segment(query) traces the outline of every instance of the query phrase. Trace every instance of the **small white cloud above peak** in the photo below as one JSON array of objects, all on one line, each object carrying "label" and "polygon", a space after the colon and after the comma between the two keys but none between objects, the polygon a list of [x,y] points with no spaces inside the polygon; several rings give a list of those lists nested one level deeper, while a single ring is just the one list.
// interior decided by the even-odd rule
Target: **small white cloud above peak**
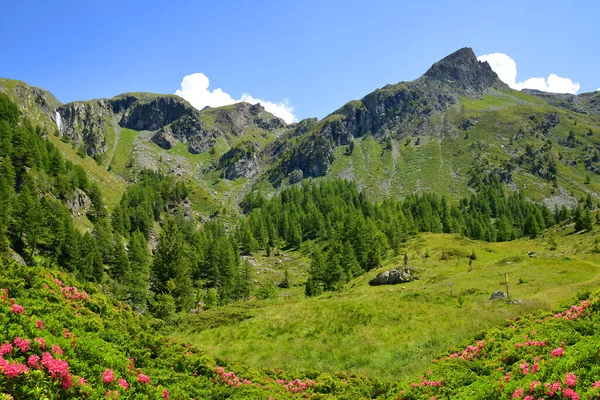
[{"label": "small white cloud above peak", "polygon": [[487,61],[490,66],[500,79],[512,88],[517,90],[526,89],[536,89],[541,91],[557,93],[567,93],[576,94],[580,88],[580,84],[573,81],[569,78],[560,77],[555,74],[551,74],[546,78],[541,77],[529,78],[522,82],[517,82],[517,69],[516,62],[508,55],[501,53],[492,53],[477,57],[479,61]]},{"label": "small white cloud above peak", "polygon": [[212,90],[209,89],[210,82],[208,77],[202,73],[194,73],[184,77],[181,83],[181,88],[176,90],[175,94],[185,99],[194,107],[200,110],[207,106],[212,107],[218,107],[241,102],[247,102],[253,104],[260,103],[265,109],[265,110],[282,119],[287,123],[291,123],[297,121],[294,111],[294,107],[286,100],[279,102],[273,102],[254,97],[249,94],[245,93],[237,100],[230,95],[219,88]]}]

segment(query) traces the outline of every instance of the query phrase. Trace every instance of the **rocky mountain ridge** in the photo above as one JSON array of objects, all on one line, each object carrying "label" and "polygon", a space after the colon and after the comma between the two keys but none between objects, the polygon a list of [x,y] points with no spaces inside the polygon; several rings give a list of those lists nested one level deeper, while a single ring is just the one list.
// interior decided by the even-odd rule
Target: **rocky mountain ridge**
[{"label": "rocky mountain ridge", "polygon": [[279,187],[310,179],[337,177],[356,181],[359,187],[377,198],[403,197],[408,194],[435,191],[458,199],[477,189],[477,181],[488,174],[497,174],[510,190],[526,189],[532,200],[571,206],[588,193],[600,199],[600,99],[600,94],[561,95],[525,90],[521,92],[509,89],[486,62],[479,62],[471,48],[463,48],[436,62],[419,79],[384,86],[357,100],[350,101],[321,120],[311,118],[289,125],[264,110],[263,106],[240,103],[222,107],[197,110],[179,96],[144,93],[127,93],[113,98],[62,104],[47,92],[8,80],[0,80],[0,88],[21,100],[22,111],[38,117],[54,130],[58,124],[64,140],[84,149],[106,168],[127,179],[135,179],[136,171],[149,168],[181,176],[210,193],[223,204],[232,203],[227,198],[239,200],[252,188],[267,192],[277,191]]}]

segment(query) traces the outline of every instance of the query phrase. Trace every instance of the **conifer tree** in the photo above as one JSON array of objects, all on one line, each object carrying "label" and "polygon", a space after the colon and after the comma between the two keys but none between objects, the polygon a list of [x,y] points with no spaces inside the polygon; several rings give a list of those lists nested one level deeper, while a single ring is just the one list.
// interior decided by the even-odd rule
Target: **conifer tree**
[{"label": "conifer tree", "polygon": [[145,309],[148,295],[150,255],[148,249],[146,240],[143,234],[137,229],[131,236],[128,255],[129,261],[129,267],[124,277],[124,282],[128,292],[129,300],[136,309],[141,310]]}]

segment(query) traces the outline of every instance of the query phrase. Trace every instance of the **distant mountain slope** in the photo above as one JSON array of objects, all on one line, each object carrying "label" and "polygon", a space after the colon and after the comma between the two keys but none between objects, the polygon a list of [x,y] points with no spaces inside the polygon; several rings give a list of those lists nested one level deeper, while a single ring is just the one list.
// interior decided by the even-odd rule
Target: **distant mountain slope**
[{"label": "distant mountain slope", "polygon": [[113,98],[61,104],[49,93],[16,81],[0,80],[0,89],[19,99],[23,111],[54,129],[58,121],[62,138],[96,159],[98,163],[121,177],[132,181],[141,169],[157,170],[186,178],[216,206],[236,207],[246,193],[254,189],[269,193],[284,185],[294,184],[308,178],[320,179],[341,178],[357,181],[359,187],[376,198],[403,197],[408,194],[435,191],[455,200],[472,192],[483,175],[498,174],[510,190],[524,190],[532,200],[543,201],[550,207],[565,205],[571,207],[588,194],[600,201],[600,94],[561,95],[531,91],[516,92],[502,82],[486,62],[479,62],[471,48],[463,48],[435,63],[417,80],[384,86],[358,100],[351,101],[321,120],[313,118],[289,125],[265,111],[262,106],[243,103],[198,111],[179,96],[142,93],[127,93]]}]

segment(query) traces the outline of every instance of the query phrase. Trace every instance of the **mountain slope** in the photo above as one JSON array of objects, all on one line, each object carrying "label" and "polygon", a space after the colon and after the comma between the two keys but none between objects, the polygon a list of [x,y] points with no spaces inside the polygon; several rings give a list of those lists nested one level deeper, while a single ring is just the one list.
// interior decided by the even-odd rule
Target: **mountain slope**
[{"label": "mountain slope", "polygon": [[[590,193],[596,200],[600,191],[600,120],[598,113],[598,94],[560,95],[511,90],[500,80],[487,63],[479,62],[471,49],[463,48],[435,63],[418,80],[385,86],[356,101],[351,101],[321,120],[309,119],[290,126],[266,112],[261,106],[242,103],[198,111],[178,96],[132,93],[105,99],[61,105],[49,98],[39,105],[30,99],[31,109],[51,123],[60,115],[61,132],[77,147],[81,146],[101,164],[127,180],[134,180],[137,173],[146,168],[185,177],[210,204],[205,211],[220,207],[235,208],[246,193],[254,189],[265,192],[277,191],[281,185],[294,184],[307,178],[342,178],[356,181],[361,189],[378,199],[434,191],[456,200],[477,190],[473,185],[481,175],[500,175],[508,190],[524,190],[532,200],[545,202],[550,207],[565,205],[571,207]],[[59,113],[48,111],[54,105]]]}]

